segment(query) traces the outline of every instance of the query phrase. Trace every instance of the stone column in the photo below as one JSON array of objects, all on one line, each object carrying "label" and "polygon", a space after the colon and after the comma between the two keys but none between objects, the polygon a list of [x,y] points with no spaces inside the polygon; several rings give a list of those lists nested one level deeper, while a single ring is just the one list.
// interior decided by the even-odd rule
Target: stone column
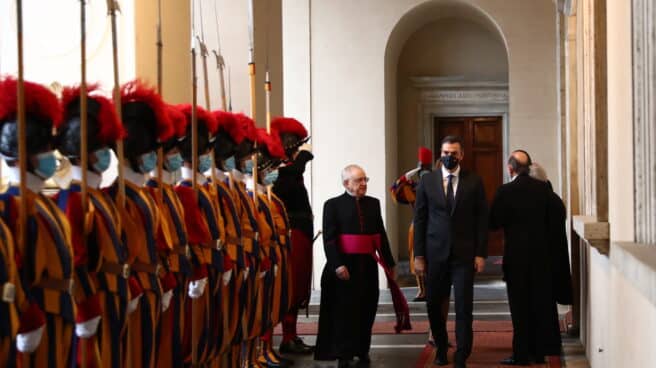
[{"label": "stone column", "polygon": [[656,244],[656,127],[655,98],[656,86],[655,41],[653,36],[656,31],[655,19],[656,13],[656,7],[651,0],[633,0],[632,4],[633,30],[633,93],[634,103],[633,107],[634,157],[635,213],[635,232],[636,242],[643,243]]}]

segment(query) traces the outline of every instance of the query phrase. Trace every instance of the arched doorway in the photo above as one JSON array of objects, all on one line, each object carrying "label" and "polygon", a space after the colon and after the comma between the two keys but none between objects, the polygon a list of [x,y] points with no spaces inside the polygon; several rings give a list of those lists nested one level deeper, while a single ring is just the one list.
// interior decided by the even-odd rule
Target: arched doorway
[{"label": "arched doorway", "polygon": [[[387,129],[396,136],[396,171],[392,175],[399,175],[417,165],[416,151],[419,144],[431,148],[439,157],[439,142],[445,134],[456,134],[464,137],[466,150],[464,166],[479,172],[484,179],[489,200],[504,179],[503,161],[508,152],[509,116],[508,53],[504,37],[494,21],[483,11],[471,4],[460,1],[433,1],[418,6],[403,17],[390,36],[386,54]],[[399,239],[406,239],[408,226],[412,219],[412,210],[407,206],[397,206],[396,221]],[[491,255],[501,255],[501,238],[493,237],[491,243]],[[399,246],[398,259],[408,259],[407,248]]]}]

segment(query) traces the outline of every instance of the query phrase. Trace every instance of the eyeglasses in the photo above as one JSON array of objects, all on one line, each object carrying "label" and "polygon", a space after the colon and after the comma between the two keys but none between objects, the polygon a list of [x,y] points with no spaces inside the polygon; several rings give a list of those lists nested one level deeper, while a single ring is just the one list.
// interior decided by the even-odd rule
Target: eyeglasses
[{"label": "eyeglasses", "polygon": [[368,183],[370,179],[369,177],[358,177],[360,178],[355,178],[351,179],[354,183],[359,184],[363,182],[366,183]]}]

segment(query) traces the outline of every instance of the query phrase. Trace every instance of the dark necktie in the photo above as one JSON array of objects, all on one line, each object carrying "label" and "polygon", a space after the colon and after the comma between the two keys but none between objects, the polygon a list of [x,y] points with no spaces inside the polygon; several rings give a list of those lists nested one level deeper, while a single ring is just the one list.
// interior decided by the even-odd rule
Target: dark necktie
[{"label": "dark necktie", "polygon": [[454,197],[453,182],[454,175],[448,175],[448,179],[446,197],[446,206],[449,214],[451,214],[453,210],[454,201]]}]

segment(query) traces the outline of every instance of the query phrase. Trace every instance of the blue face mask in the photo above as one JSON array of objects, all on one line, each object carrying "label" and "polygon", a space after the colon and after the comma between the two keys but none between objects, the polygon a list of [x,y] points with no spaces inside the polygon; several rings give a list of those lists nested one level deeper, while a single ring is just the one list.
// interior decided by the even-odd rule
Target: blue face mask
[{"label": "blue face mask", "polygon": [[249,159],[244,162],[244,170],[243,172],[248,174],[252,173],[254,164],[252,159]]},{"label": "blue face mask", "polygon": [[210,152],[209,154],[205,154],[198,157],[198,170],[200,173],[204,173],[212,167],[212,160]]},{"label": "blue face mask", "polygon": [[37,161],[36,167],[34,169],[34,173],[40,177],[45,180],[53,176],[56,171],[57,167],[57,161],[53,151],[48,151],[36,155]]},{"label": "blue face mask", "polygon": [[227,171],[231,171],[236,169],[236,161],[234,156],[231,156],[224,161],[224,167]]},{"label": "blue face mask", "polygon": [[155,151],[151,151],[141,155],[141,163],[139,167],[141,173],[148,173],[155,169],[157,165],[157,155]]},{"label": "blue face mask", "polygon": [[111,160],[111,154],[109,148],[102,148],[97,150],[93,153],[97,160],[92,166],[93,170],[98,173],[101,173],[105,171],[109,168]]},{"label": "blue face mask", "polygon": [[165,169],[170,172],[174,172],[181,168],[183,165],[183,159],[180,153],[174,153],[176,154],[167,155],[166,160],[164,166]]},{"label": "blue face mask", "polygon": [[279,175],[277,168],[276,170],[271,171],[265,175],[264,180],[263,178],[263,183],[268,186],[274,184],[278,178],[278,174]]}]

